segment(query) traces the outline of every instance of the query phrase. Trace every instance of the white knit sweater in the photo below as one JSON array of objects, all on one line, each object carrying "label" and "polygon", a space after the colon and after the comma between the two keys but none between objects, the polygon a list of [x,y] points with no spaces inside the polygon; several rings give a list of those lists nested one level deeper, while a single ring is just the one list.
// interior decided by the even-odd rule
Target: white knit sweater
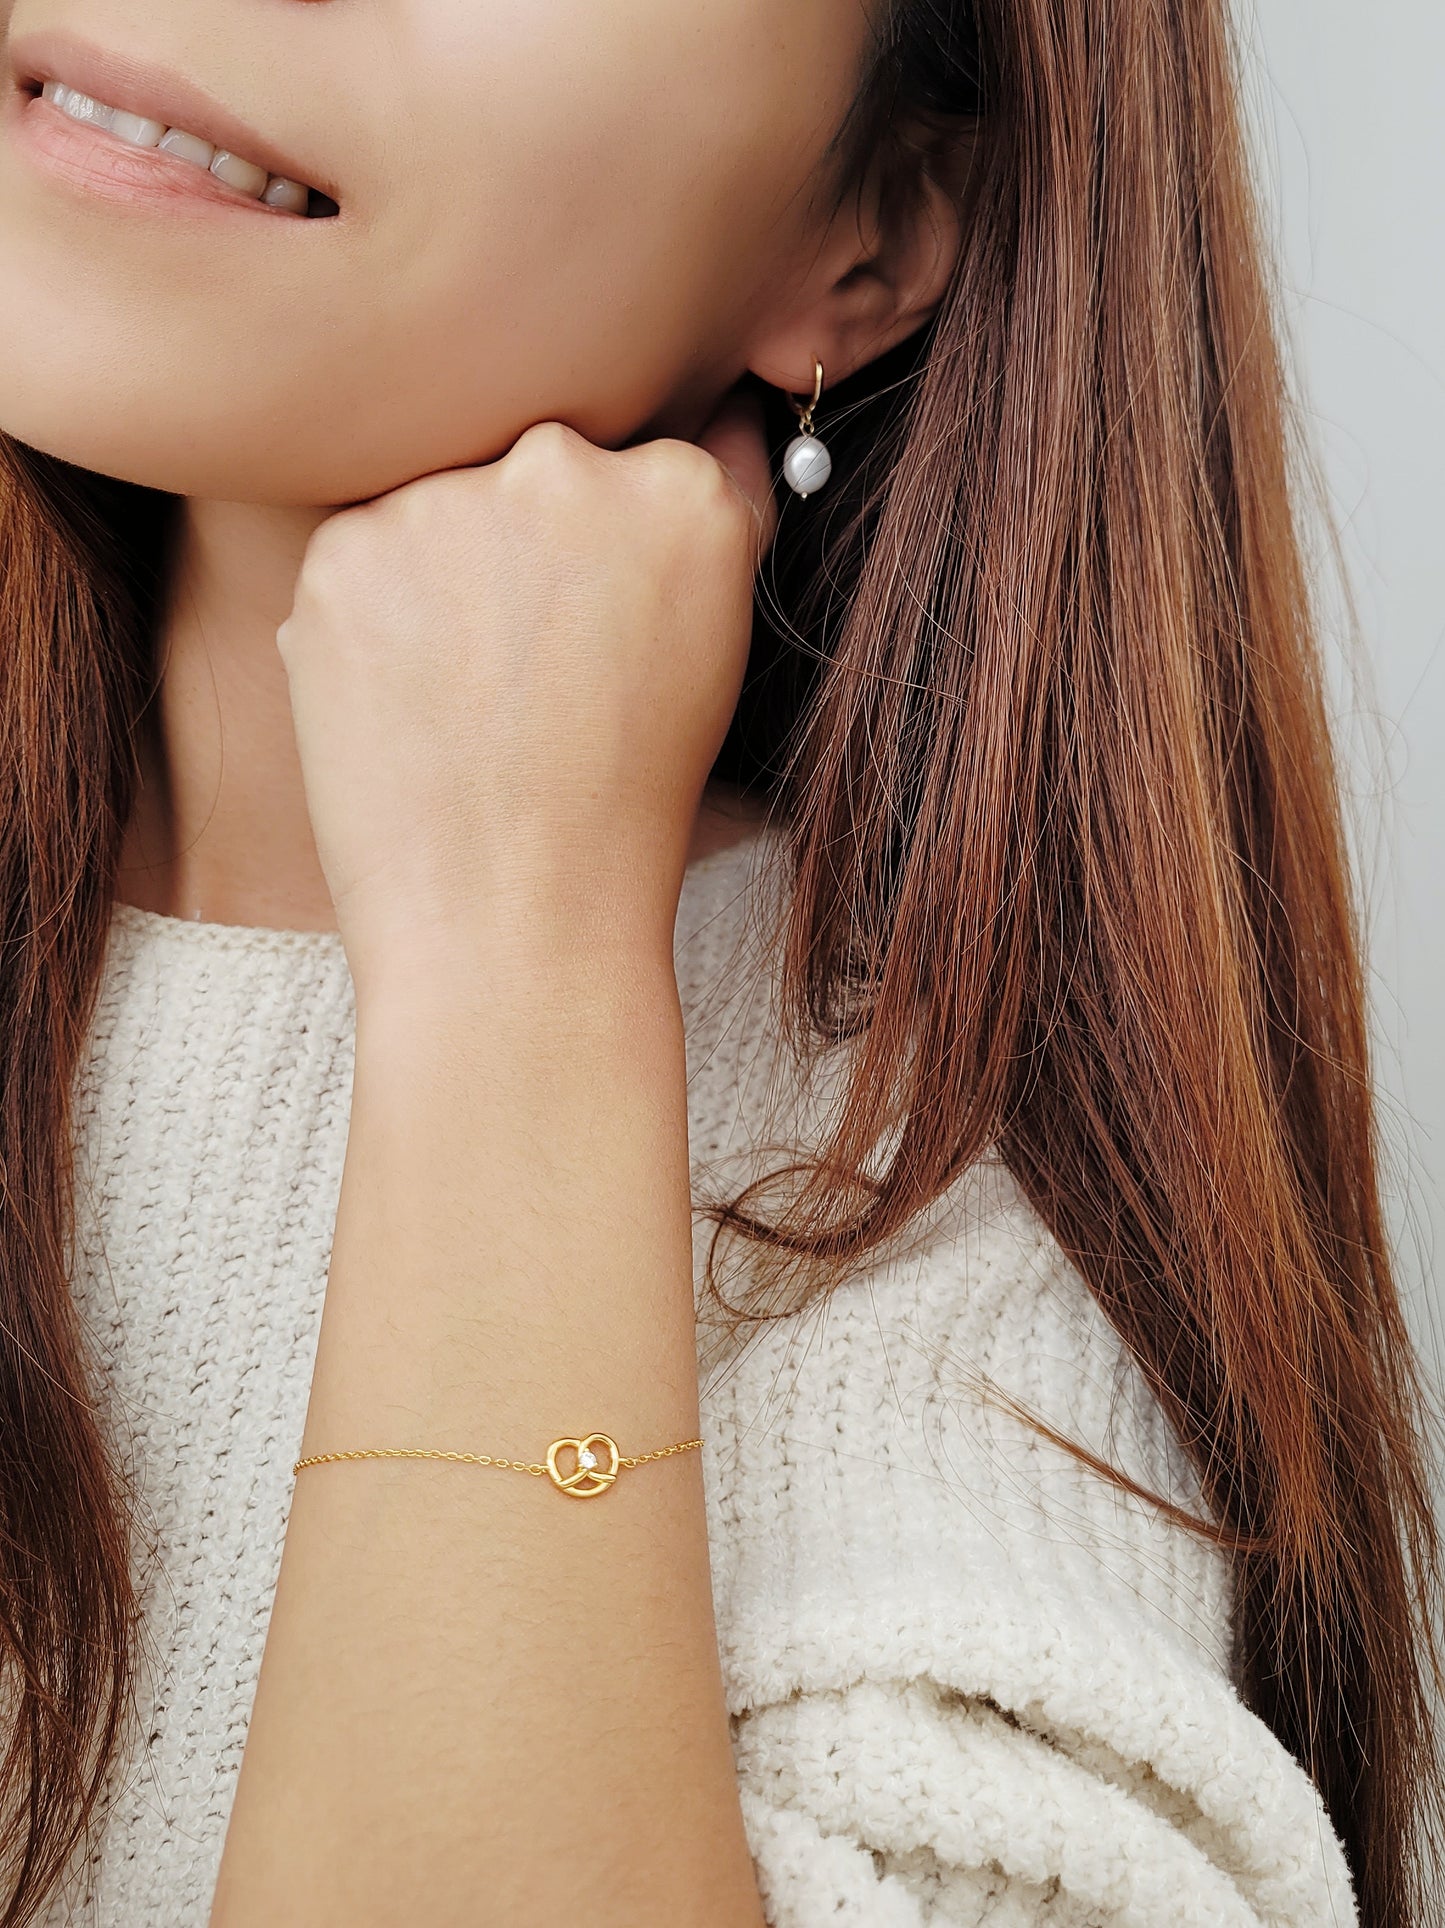
[{"label": "white knit sweater", "polygon": [[[924,1223],[924,1235],[815,1308],[762,1325],[731,1345],[698,1292],[705,1481],[717,1624],[744,1815],[769,1920],[777,1928],[1103,1928],[1345,1928],[1356,1920],[1347,1869],[1313,1784],[1235,1694],[1230,1665],[1225,1559],[984,1401],[979,1374],[1151,1486],[1197,1507],[1197,1485],[1157,1405],[1088,1291],[1000,1168],[968,1173]],[[186,922],[117,905],[90,1054],[78,1083],[77,1295],[94,1343],[103,1405],[144,1497],[146,1652],[141,1715],[96,1848],[46,1918],[114,1928],[205,1928],[257,1679],[305,1416],[347,1133],[354,1040],[353,985],[338,936]],[[702,1193],[750,1165],[777,1073],[767,950],[756,945],[786,870],[782,838],[769,831],[688,868],[675,949],[687,1023],[691,1157]],[[526,1450],[527,1443],[478,1439],[478,1450]],[[697,1217],[698,1275],[711,1226]]]}]

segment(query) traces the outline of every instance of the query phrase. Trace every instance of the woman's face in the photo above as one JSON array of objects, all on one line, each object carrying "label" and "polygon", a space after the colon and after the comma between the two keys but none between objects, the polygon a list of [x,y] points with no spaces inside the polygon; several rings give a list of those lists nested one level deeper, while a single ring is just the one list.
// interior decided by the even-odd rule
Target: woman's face
[{"label": "woman's face", "polygon": [[[532,422],[553,416],[614,447],[640,432],[684,434],[757,355],[813,270],[827,212],[811,203],[867,54],[866,0],[268,0],[0,0],[6,52],[0,158],[0,430],[85,467],[182,494],[324,506],[378,494],[424,472],[491,459]],[[75,42],[111,57],[99,73],[141,118],[186,123],[144,95],[158,68],[200,89],[340,206],[326,219],[183,195],[118,199],[85,179],[89,164],[114,172],[113,135],[88,129],[67,166],[38,159],[51,106],[30,101],[37,71],[105,100]]]}]

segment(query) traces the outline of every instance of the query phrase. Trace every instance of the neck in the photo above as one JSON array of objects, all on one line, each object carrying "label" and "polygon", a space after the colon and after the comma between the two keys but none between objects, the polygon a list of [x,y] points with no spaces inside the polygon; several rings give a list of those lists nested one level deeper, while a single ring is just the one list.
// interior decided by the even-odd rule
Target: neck
[{"label": "neck", "polygon": [[[311,832],[283,662],[275,646],[275,630],[290,612],[301,559],[312,531],[331,511],[190,500],[186,503],[157,645],[162,677],[141,748],[142,779],[122,851],[116,894],[124,902],[179,918],[295,929],[335,930],[334,910]],[[740,840],[761,813],[718,784],[709,783],[694,826],[688,861]]]}]

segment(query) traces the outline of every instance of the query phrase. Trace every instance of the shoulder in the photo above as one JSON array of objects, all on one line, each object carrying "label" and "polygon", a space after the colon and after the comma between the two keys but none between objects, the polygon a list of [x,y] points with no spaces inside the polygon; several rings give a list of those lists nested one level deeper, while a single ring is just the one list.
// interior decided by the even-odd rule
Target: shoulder
[{"label": "shoulder", "polygon": [[[743,1806],[770,1923],[779,1928],[983,1923],[1346,1928],[1355,1920],[1348,1871],[1314,1784],[1237,1694],[1231,1672],[1231,1566],[1225,1554],[1019,1420],[1005,1397],[1152,1493],[1206,1517],[1196,1476],[1142,1372],[1082,1279],[1001,1163],[985,1161],[961,1176],[907,1244],[799,1312],[732,1331],[701,1288],[697,1300],[703,1459],[718,1640]],[[767,935],[785,880],[774,840],[723,853],[691,878],[679,922],[679,976],[688,1028],[689,1122],[698,1195],[716,1197],[785,1162],[829,1091],[796,1092],[779,1058]],[[713,1227],[699,1212],[693,1248],[700,1282]]]},{"label": "shoulder", "polygon": [[[991,1395],[1001,1394],[1151,1491],[1203,1514],[1196,1478],[1139,1367],[1005,1167],[990,1161],[962,1175],[893,1256],[879,1257],[845,1285],[792,1316],[731,1333],[700,1287],[713,1226],[701,1209],[695,1229],[700,1381],[713,1443],[712,1467],[732,1525],[720,1555],[746,1568],[753,1529],[775,1546],[774,1514],[787,1517],[788,1587],[843,1588],[838,1559],[908,1560],[915,1582],[936,1566],[942,1579],[1004,1566],[1018,1586],[1063,1584],[1195,1648],[1210,1667],[1228,1670],[1229,1565],[1207,1541],[1183,1531],[1023,1423]],[[687,1019],[690,1146],[697,1203],[732,1196],[815,1140],[838,1096],[843,1055],[821,1053],[809,1067],[792,1065],[779,1046],[775,937],[789,882],[783,836],[772,830],[719,853],[690,872],[678,918],[677,970]],[[729,1237],[723,1271],[747,1278],[748,1247]],[[828,1527],[846,1517],[846,1543]]]},{"label": "shoulder", "polygon": [[750,1328],[736,1341],[701,1317],[699,1355],[715,1606],[740,1788],[773,1924],[793,1928],[819,1923],[1041,1922],[1346,1928],[1354,1919],[1348,1871],[1313,1783],[1239,1698],[1231,1679],[1228,1558],[1020,1422],[989,1396],[1000,1391],[1149,1490],[1204,1513],[1194,1474],[1140,1372],[1083,1282],[1001,1165],[982,1164],[954,1188],[908,1255],[884,1260],[803,1312]]},{"label": "shoulder", "polygon": [[[1137,1364],[1078,1275],[1001,1164],[980,1163],[955,1186],[906,1253],[883,1258],[798,1313],[733,1330],[703,1298],[699,1304],[700,1385],[712,1437],[711,1466],[732,1527],[721,1552],[756,1608],[769,1592],[791,1611],[809,1594],[836,1604],[905,1570],[911,1596],[929,1587],[995,1604],[1021,1597],[1073,1619],[1072,1602],[1098,1627],[1130,1641],[1145,1631],[1218,1676],[1228,1677],[1231,1645],[1229,1559],[1208,1539],[1177,1526],[1159,1507],[1124,1490],[1009,1410],[1010,1401],[1146,1489],[1207,1518],[1196,1476]],[[786,1521],[788,1561],[777,1564],[779,1516]],[[748,1574],[755,1544],[768,1550],[757,1575]]]}]

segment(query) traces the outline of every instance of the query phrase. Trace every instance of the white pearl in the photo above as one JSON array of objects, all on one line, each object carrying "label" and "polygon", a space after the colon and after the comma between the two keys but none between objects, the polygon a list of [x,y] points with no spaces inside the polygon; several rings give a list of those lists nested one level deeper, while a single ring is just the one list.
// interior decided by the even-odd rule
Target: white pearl
[{"label": "white pearl", "polygon": [[832,459],[824,443],[815,436],[804,434],[794,438],[785,452],[783,468],[785,478],[794,491],[804,497],[823,487],[830,477],[832,470]]}]

